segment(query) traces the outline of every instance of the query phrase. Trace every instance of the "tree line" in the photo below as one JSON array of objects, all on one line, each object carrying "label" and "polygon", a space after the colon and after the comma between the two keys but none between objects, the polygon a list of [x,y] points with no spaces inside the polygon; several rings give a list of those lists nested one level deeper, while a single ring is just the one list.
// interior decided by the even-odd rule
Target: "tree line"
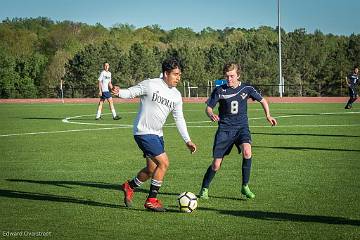
[{"label": "tree line", "polygon": [[[258,87],[263,94],[268,96],[275,95],[279,80],[278,59],[278,29],[265,26],[256,29],[228,28],[221,30],[205,28],[198,33],[189,28],[177,28],[166,31],[155,25],[138,28],[128,24],[117,24],[108,29],[100,24],[92,25],[69,21],[55,22],[48,18],[39,17],[37,18],[16,18],[3,20],[0,24],[0,98],[24,98],[57,97],[57,91],[62,81],[66,97],[95,97],[97,92],[97,79],[104,61],[109,62],[114,84],[127,87],[145,79],[160,76],[162,59],[171,56],[179,58],[183,67],[182,83],[187,82],[193,86],[207,86],[209,81],[222,78],[222,66],[229,61],[236,61],[242,65],[242,81],[250,83]],[[287,33],[282,28],[282,64],[285,83],[285,95],[294,96],[337,96],[346,94],[345,78],[354,65],[359,64],[360,58],[360,35],[340,36],[332,34],[324,34],[319,30],[308,34],[305,29],[301,28]]]}]

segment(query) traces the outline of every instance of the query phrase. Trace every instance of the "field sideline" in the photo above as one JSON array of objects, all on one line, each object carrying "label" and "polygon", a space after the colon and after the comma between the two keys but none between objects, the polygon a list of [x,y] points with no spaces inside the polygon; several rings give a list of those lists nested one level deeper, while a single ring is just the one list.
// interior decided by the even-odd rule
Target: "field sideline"
[{"label": "field sideline", "polygon": [[278,103],[274,98],[268,98],[272,114],[279,122],[278,127],[270,127],[265,120],[260,104],[249,104],[249,119],[253,140],[253,167],[250,184],[256,195],[255,200],[245,200],[240,195],[241,157],[234,151],[225,159],[222,168],[217,174],[210,189],[209,201],[199,200],[199,208],[191,214],[179,213],[175,197],[184,190],[198,193],[203,175],[210,162],[213,137],[216,130],[216,124],[209,122],[204,113],[204,104],[190,103],[185,99],[184,112],[192,139],[198,146],[198,150],[194,155],[189,154],[170,116],[164,129],[165,146],[170,158],[170,167],[159,195],[168,210],[165,214],[145,211],[143,207],[149,185],[147,182],[135,195],[134,208],[125,209],[119,187],[122,182],[131,177],[145,164],[133,139],[131,127],[139,104],[116,102],[116,108],[123,118],[119,121],[113,121],[106,104],[103,121],[94,121],[97,99],[88,99],[75,103],[59,104],[59,100],[45,104],[29,100],[25,103],[6,104],[2,98],[0,124],[0,233],[3,239],[23,239],[26,234],[49,239],[186,239],[360,239],[360,104],[356,102],[352,111],[343,109],[347,98],[336,98],[338,102],[304,103]]}]

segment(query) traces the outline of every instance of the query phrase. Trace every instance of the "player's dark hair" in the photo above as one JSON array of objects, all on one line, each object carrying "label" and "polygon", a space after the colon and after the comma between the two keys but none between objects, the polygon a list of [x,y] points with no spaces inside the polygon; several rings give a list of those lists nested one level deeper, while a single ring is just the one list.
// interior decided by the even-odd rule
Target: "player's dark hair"
[{"label": "player's dark hair", "polygon": [[177,59],[173,57],[172,57],[170,58],[169,58],[163,61],[162,66],[162,72],[165,73],[163,72],[168,72],[172,70],[177,68],[181,70],[181,65],[178,59]]},{"label": "player's dark hair", "polygon": [[230,62],[230,63],[225,64],[223,68],[223,72],[224,76],[227,72],[234,70],[235,68],[237,73],[240,77],[241,70],[241,66],[238,64],[234,62]]}]

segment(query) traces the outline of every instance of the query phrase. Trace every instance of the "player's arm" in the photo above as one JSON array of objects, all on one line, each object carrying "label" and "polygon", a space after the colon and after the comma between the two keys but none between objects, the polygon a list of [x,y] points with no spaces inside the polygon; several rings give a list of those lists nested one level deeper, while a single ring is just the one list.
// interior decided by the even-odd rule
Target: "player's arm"
[{"label": "player's arm", "polygon": [[102,96],[102,82],[100,81],[98,81],[99,95],[100,96]]},{"label": "player's arm", "polygon": [[120,89],[120,87],[118,86],[114,86],[111,91],[113,95],[117,96],[121,98],[129,99],[130,98],[134,98],[138,96],[146,95],[147,89],[146,85],[145,81],[141,82],[137,85],[134,86],[127,89]]},{"label": "player's arm", "polygon": [[213,112],[213,108],[209,107],[211,106],[206,106],[205,112],[207,116],[212,120],[210,121],[219,121],[220,119],[218,115]]},{"label": "player's arm", "polygon": [[192,141],[188,141],[187,143],[186,141],[186,146],[187,146],[191,153],[192,154],[196,152],[197,148],[197,147]]},{"label": "player's arm", "polygon": [[350,87],[349,77],[348,75],[345,79],[346,83],[346,85]]},{"label": "player's arm", "polygon": [[98,92],[99,96],[102,96],[102,86],[103,72],[101,72],[98,79],[98,83],[99,93]]},{"label": "player's arm", "polygon": [[191,154],[195,153],[197,149],[197,146],[191,140],[187,129],[186,122],[183,115],[182,107],[182,103],[180,103],[176,105],[175,108],[172,113],[178,130],[180,134],[185,142],[188,149],[190,150]]},{"label": "player's arm", "polygon": [[108,85],[109,89],[113,89],[113,85],[111,80],[110,80]]},{"label": "player's arm", "polygon": [[205,112],[208,117],[209,117],[211,121],[219,121],[220,119],[220,117],[216,114],[215,114],[213,110],[219,100],[219,96],[218,92],[220,88],[221,87],[216,87],[211,94],[211,95],[208,100],[207,98]]},{"label": "player's arm", "polygon": [[276,126],[277,124],[277,122],[275,118],[271,117],[268,103],[266,99],[264,97],[260,102],[264,110],[264,112],[268,122],[273,126]]}]

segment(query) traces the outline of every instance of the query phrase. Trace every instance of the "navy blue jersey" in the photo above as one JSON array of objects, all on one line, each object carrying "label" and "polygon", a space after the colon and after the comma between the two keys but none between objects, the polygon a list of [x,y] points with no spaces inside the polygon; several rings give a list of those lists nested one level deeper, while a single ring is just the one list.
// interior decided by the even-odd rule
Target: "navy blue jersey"
[{"label": "navy blue jersey", "polygon": [[349,74],[348,77],[348,81],[350,85],[350,87],[354,87],[357,83],[359,79],[359,76],[357,74],[353,73],[351,74]]},{"label": "navy blue jersey", "polygon": [[247,84],[241,83],[239,87],[233,88],[229,87],[227,84],[220,86],[214,89],[210,97],[206,102],[209,107],[214,108],[218,102],[219,104],[219,128],[224,129],[232,129],[242,127],[248,125],[247,108],[247,101],[250,97],[254,100],[260,101],[264,98],[255,90],[255,88]]}]

